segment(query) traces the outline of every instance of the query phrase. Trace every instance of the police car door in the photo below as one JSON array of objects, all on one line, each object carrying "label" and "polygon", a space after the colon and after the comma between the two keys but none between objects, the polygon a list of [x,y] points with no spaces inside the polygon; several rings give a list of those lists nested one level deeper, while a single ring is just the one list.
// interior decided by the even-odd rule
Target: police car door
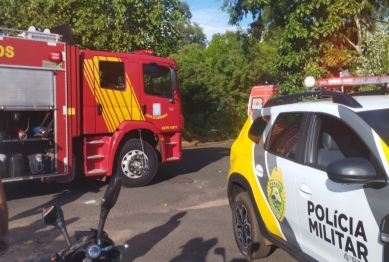
[{"label": "police car door", "polygon": [[304,114],[299,112],[292,112],[290,113],[282,113],[277,116],[274,122],[269,134],[266,139],[266,151],[265,155],[266,163],[266,172],[268,176],[259,179],[262,187],[266,193],[266,197],[270,207],[276,219],[286,245],[298,253],[301,251],[300,246],[300,231],[299,233],[297,214],[295,208],[295,196],[294,192],[295,184],[295,177],[301,165],[298,162],[298,153],[300,136],[299,132],[303,124]]},{"label": "police car door", "polygon": [[[379,225],[388,209],[388,204],[382,201],[387,198],[386,188],[377,189],[361,184],[344,184],[334,182],[328,178],[326,167],[335,160],[353,157],[368,159],[379,173],[381,168],[377,165],[376,159],[367,144],[354,130],[368,130],[354,119],[350,123],[346,123],[337,117],[324,114],[317,114],[311,117],[311,129],[308,136],[307,144],[306,165],[301,167],[296,177],[296,206],[302,238],[303,252],[320,261],[383,261],[383,247],[379,242]],[[354,128],[349,127],[354,124]]]}]

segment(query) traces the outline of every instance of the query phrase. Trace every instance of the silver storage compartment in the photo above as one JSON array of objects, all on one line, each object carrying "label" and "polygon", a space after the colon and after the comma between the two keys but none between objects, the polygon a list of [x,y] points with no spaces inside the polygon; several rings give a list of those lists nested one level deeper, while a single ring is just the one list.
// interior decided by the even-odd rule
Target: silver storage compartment
[{"label": "silver storage compartment", "polygon": [[24,69],[18,68],[8,68],[0,67],[0,109],[7,109],[7,107],[46,107],[54,106],[54,80],[53,71],[47,70]]}]

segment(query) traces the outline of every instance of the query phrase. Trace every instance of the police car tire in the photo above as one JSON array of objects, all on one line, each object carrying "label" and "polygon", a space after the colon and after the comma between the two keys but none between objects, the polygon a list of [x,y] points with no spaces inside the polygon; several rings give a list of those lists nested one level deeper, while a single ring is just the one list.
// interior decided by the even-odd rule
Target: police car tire
[{"label": "police car tire", "polygon": [[[249,196],[247,192],[241,192],[234,198],[234,202],[232,210],[232,220],[235,239],[238,246],[241,252],[247,260],[251,261],[253,259],[261,258],[265,257],[269,254],[271,250],[271,246],[267,246],[263,237],[260,231],[255,213]],[[251,227],[250,226],[251,241],[250,245],[246,248],[242,246],[241,242],[239,240],[237,230],[236,214],[237,208],[242,205],[246,208],[248,217],[250,221]]]},{"label": "police car tire", "polygon": [[140,139],[131,139],[125,143],[120,153],[119,157],[117,161],[117,172],[120,176],[122,181],[122,185],[129,188],[132,187],[139,187],[144,186],[151,182],[155,175],[157,171],[158,167],[158,159],[157,154],[154,148],[150,144],[143,140],[142,140],[144,151],[148,159],[149,163],[149,170],[144,173],[141,177],[137,178],[131,178],[125,175],[122,169],[121,165],[123,157],[129,152],[135,150],[142,151],[142,147]]}]

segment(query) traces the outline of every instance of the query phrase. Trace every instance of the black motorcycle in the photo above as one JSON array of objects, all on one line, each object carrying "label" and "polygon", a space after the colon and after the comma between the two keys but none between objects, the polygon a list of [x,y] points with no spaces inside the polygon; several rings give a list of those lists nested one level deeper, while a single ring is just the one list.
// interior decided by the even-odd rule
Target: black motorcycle
[{"label": "black motorcycle", "polygon": [[41,260],[41,262],[51,261],[52,262],[69,262],[91,262],[96,261],[100,262],[104,261],[111,262],[118,262],[122,261],[121,249],[128,248],[128,244],[122,245],[115,245],[113,240],[109,238],[107,233],[103,231],[104,225],[109,212],[116,203],[121,187],[121,179],[118,175],[114,177],[112,177],[101,202],[101,209],[98,229],[91,229],[91,231],[76,232],[75,235],[77,240],[72,244],[71,244],[65,223],[62,209],[58,206],[51,206],[44,208],[42,215],[43,223],[57,226],[62,231],[68,246],[60,251],[49,256]]}]

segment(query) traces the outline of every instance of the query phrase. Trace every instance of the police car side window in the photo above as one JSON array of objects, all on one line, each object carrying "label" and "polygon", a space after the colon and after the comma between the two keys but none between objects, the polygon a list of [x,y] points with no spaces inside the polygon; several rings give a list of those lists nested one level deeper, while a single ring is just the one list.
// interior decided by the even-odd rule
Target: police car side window
[{"label": "police car side window", "polygon": [[303,118],[303,113],[283,113],[278,116],[273,126],[270,137],[269,147],[269,151],[275,154],[291,159],[295,159],[296,148],[301,125]]},{"label": "police car side window", "polygon": [[311,159],[312,163],[324,169],[329,164],[334,161],[344,158],[355,157],[361,157],[370,160],[370,151],[359,137],[350,127],[340,120],[331,116],[325,115],[318,115],[315,124],[315,129],[312,144],[313,145],[312,150],[313,155]]}]

